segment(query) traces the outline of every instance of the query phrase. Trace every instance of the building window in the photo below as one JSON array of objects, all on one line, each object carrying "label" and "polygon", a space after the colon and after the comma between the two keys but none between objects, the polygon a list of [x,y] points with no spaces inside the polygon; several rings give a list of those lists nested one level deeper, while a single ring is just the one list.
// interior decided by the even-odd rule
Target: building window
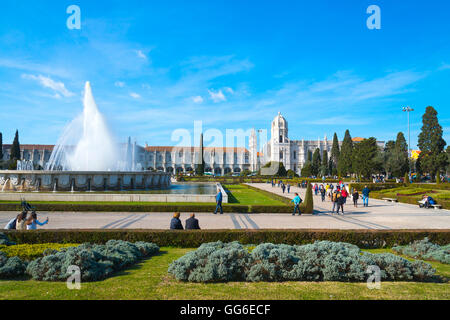
[{"label": "building window", "polygon": [[280,137],[279,142],[282,143],[283,143],[283,137],[281,134]]},{"label": "building window", "polygon": [[293,155],[293,159],[296,160],[296,151],[294,151]]},{"label": "building window", "polygon": [[280,160],[283,160],[283,153],[284,152],[280,151]]}]

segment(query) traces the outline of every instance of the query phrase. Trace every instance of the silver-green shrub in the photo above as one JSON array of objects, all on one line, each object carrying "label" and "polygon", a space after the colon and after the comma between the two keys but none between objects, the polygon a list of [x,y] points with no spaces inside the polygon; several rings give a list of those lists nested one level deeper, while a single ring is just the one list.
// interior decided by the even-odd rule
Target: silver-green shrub
[{"label": "silver-green shrub", "polygon": [[349,281],[358,282],[365,281],[369,276],[366,272],[369,266],[377,265],[380,269],[382,280],[399,281],[430,281],[435,279],[435,270],[428,264],[421,262],[412,262],[391,254],[379,254],[363,253],[357,246],[346,243],[339,243],[327,241],[320,241],[310,244],[301,246],[279,245],[267,243],[259,245],[250,254],[247,249],[237,242],[226,244],[220,242],[204,244],[197,250],[189,253],[171,264],[168,271],[180,281],[202,282],[247,281],[255,282],[288,281]]},{"label": "silver-green shrub", "polygon": [[67,273],[68,268],[74,265],[80,268],[82,281],[98,281],[106,278],[115,272],[136,263],[139,259],[153,255],[159,252],[159,247],[154,244],[140,242],[135,244],[123,241],[110,240],[104,245],[98,245],[86,243],[77,247],[65,248],[60,251],[55,253],[49,251],[44,257],[36,259],[28,264],[26,271],[34,280],[49,281],[64,281],[71,275]]},{"label": "silver-green shrub", "polygon": [[187,254],[174,262],[169,267],[169,272],[175,275],[178,280],[194,282],[238,281],[245,280],[245,271],[250,255],[247,249],[237,242],[234,242],[225,244],[219,241],[219,242],[203,244],[196,250]]},{"label": "silver-green shrub", "polygon": [[450,264],[450,243],[444,246],[440,246],[431,242],[430,242],[428,238],[425,238],[422,240],[415,241],[405,246],[397,246],[392,248],[395,252],[409,256],[414,258],[418,258],[426,260],[433,260],[441,262],[446,264]]},{"label": "silver-green shrub", "polygon": [[18,277],[23,276],[25,272],[26,267],[26,263],[21,260],[20,258],[16,257],[14,257],[8,258],[5,253],[1,252],[0,253],[0,279],[6,279]]}]

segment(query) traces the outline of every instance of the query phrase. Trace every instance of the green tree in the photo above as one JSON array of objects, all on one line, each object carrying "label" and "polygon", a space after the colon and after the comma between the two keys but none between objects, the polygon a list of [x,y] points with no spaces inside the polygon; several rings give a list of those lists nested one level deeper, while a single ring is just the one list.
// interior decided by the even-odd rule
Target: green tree
[{"label": "green tree", "polygon": [[352,173],[352,161],[353,143],[349,130],[346,130],[343,142],[341,148],[340,154],[338,162],[338,174],[341,176],[346,176]]},{"label": "green tree", "polygon": [[332,168],[331,173],[333,175],[337,175],[338,172],[337,171],[338,163],[340,155],[340,150],[338,138],[336,133],[334,133],[333,142],[331,152],[331,164]]},{"label": "green tree", "polygon": [[204,134],[201,134],[200,138],[200,142],[199,159],[199,163],[197,164],[196,171],[196,175],[203,176],[205,171],[204,151],[203,135]]},{"label": "green tree", "polygon": [[409,172],[410,163],[409,162],[408,152],[408,148],[405,137],[402,132],[399,132],[396,140],[394,144],[390,141],[386,144],[385,151],[385,156],[386,162],[384,167],[385,167],[386,172],[390,173],[394,176],[399,178],[403,176]]},{"label": "green tree", "polygon": [[358,176],[362,176],[370,178],[373,173],[379,169],[379,164],[376,157],[380,154],[375,138],[371,137],[360,142],[355,145],[353,153],[353,170]]},{"label": "green tree", "polygon": [[312,163],[309,161],[307,161],[303,166],[301,170],[301,176],[304,177],[309,177],[313,175],[312,170]]},{"label": "green tree", "polygon": [[274,174],[275,176],[286,177],[287,175],[287,171],[283,163],[281,162],[269,162],[262,167],[264,168],[271,168],[273,163],[273,168],[274,168],[278,167],[278,171]]},{"label": "green tree", "polygon": [[322,162],[320,170],[320,174],[323,176],[328,176],[329,174],[329,169],[328,154],[327,150],[324,150],[322,154]]},{"label": "green tree", "polygon": [[421,170],[428,173],[435,177],[439,172],[447,167],[448,163],[448,159],[447,155],[444,151],[446,144],[445,140],[443,138],[443,130],[437,119],[438,112],[432,107],[430,106],[426,108],[425,113],[422,118],[423,125],[418,140],[418,145],[421,152],[420,157],[420,162]]},{"label": "green tree", "polygon": [[320,150],[318,147],[314,152],[312,162],[312,173],[314,176],[318,176],[319,174],[321,163]]},{"label": "green tree", "polygon": [[16,161],[21,159],[20,145],[19,138],[19,134],[17,129],[15,135],[15,136],[11,149],[11,154],[10,159],[16,162]]}]

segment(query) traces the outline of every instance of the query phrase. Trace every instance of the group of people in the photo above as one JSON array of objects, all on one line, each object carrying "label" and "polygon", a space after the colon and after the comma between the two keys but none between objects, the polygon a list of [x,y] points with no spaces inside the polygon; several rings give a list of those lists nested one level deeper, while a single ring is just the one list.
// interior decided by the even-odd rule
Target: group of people
[{"label": "group of people", "polygon": [[49,221],[48,217],[43,223],[38,220],[36,211],[26,202],[22,202],[23,211],[14,218],[10,220],[7,224],[4,229],[7,230],[18,230],[22,231],[27,230],[36,230],[38,225],[41,226],[47,225]]},{"label": "group of people", "polygon": [[283,194],[287,191],[288,195],[290,193],[291,185],[288,183],[287,185],[282,182],[284,181],[280,180],[277,182],[272,179],[271,183],[272,185],[272,187],[280,187],[282,190]]},{"label": "group of people", "polygon": [[184,229],[181,221],[180,218],[181,213],[177,212],[173,215],[173,217],[170,224],[170,229],[173,230],[200,230],[199,222],[200,221],[196,218],[194,213],[191,214],[189,219],[187,219],[185,223],[185,227]]}]

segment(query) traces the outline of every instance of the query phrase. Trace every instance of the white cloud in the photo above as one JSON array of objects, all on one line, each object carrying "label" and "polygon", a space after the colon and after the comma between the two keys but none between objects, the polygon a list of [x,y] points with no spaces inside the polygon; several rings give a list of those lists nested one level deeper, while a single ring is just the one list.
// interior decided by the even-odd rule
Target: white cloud
[{"label": "white cloud", "polygon": [[146,61],[147,57],[143,52],[142,50],[137,50],[136,53],[139,58],[144,59],[145,59]]},{"label": "white cloud", "polygon": [[22,78],[39,82],[40,85],[46,88],[52,89],[55,93],[54,97],[58,98],[62,96],[66,97],[70,97],[74,95],[75,94],[71,92],[66,88],[64,83],[55,81],[51,78],[40,75],[39,76],[24,74]]},{"label": "white cloud", "polygon": [[125,82],[120,81],[116,81],[118,82],[115,82],[115,86],[118,87],[122,88],[125,87]]},{"label": "white cloud", "polygon": [[222,91],[223,90],[220,90],[216,92],[212,91],[213,90],[208,90],[210,97],[213,101],[215,103],[217,103],[227,101],[226,97],[225,96]]},{"label": "white cloud", "polygon": [[135,99],[138,99],[142,97],[138,94],[133,92],[129,94],[131,95],[130,96]]},{"label": "white cloud", "polygon": [[224,89],[227,93],[234,94],[234,90],[233,89],[229,87],[225,87]]},{"label": "white cloud", "polygon": [[200,96],[194,96],[196,97],[192,97],[192,101],[195,103],[201,104],[202,102],[203,104],[204,99]]}]

